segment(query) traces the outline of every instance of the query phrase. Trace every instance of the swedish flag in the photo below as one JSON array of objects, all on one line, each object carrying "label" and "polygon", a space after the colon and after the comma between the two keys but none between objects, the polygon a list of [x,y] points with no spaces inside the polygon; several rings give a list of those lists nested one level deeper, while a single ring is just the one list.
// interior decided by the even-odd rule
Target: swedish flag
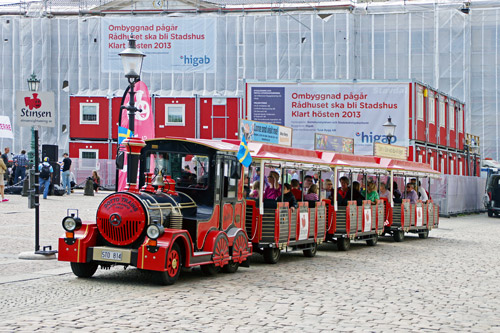
[{"label": "swedish flag", "polygon": [[129,129],[124,127],[119,126],[118,129],[118,144],[121,144],[126,138],[133,137],[134,133]]},{"label": "swedish flag", "polygon": [[237,156],[237,157],[242,165],[243,164],[245,167],[249,167],[252,161],[252,159],[249,148],[244,135],[242,135],[242,138]]}]

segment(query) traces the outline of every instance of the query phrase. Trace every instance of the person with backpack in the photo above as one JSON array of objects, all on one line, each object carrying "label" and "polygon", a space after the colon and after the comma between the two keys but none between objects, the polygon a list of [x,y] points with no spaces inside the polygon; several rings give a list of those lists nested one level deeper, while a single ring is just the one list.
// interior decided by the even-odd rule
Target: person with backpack
[{"label": "person with backpack", "polygon": [[44,188],[43,193],[43,199],[47,199],[48,194],[51,181],[51,177],[53,172],[54,172],[53,167],[50,165],[48,157],[44,157],[44,162],[39,165],[39,189],[40,193],[42,191],[42,187]]}]

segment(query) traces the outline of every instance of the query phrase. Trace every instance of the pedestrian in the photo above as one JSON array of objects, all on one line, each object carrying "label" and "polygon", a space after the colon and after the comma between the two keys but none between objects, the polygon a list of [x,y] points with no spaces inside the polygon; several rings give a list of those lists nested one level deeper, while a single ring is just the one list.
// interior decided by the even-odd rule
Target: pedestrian
[{"label": "pedestrian", "polygon": [[98,192],[98,189],[100,185],[100,178],[97,171],[95,170],[93,170],[92,174],[93,188],[96,193]]},{"label": "pedestrian", "polygon": [[28,165],[29,161],[26,155],[26,151],[25,150],[21,150],[20,154],[16,155],[13,159],[15,167],[14,185],[15,184],[19,183],[24,180],[26,173],[26,169]]},{"label": "pedestrian", "polygon": [[64,153],[62,162],[58,164],[62,166],[61,172],[62,170],[62,177],[63,187],[66,191],[67,195],[70,195],[71,191],[71,185],[70,181],[71,173],[71,167],[72,161],[69,157],[68,153]]},{"label": "pedestrian", "polygon": [[1,202],[5,202],[9,200],[5,198],[4,193],[5,184],[4,181],[4,175],[7,171],[7,167],[5,163],[4,162],[3,158],[0,158],[0,190]]},{"label": "pedestrian", "polygon": [[1,155],[1,159],[2,159],[7,169],[4,174],[5,179],[8,181],[9,179],[9,162],[8,155],[10,151],[10,149],[9,147],[5,147],[4,150],[4,154]]},{"label": "pedestrian", "polygon": [[50,185],[51,183],[51,178],[54,171],[52,166],[50,165],[48,157],[44,157],[44,162],[40,164],[38,168],[39,170],[39,191],[41,192],[43,187],[43,199],[47,199],[48,194]]}]

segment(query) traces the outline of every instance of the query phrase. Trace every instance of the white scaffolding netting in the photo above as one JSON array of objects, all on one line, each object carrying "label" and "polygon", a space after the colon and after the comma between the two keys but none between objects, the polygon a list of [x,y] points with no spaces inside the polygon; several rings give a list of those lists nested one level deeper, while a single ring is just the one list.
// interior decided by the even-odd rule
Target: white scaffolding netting
[{"label": "white scaffolding netting", "polygon": [[[500,95],[499,37],[500,8],[493,2],[482,2],[482,7],[471,7],[470,14],[465,14],[460,9],[463,3],[449,1],[452,5],[420,4],[391,7],[360,5],[353,10],[333,10],[329,12],[318,12],[314,10],[241,13],[175,14],[179,16],[191,16],[195,15],[216,17],[216,53],[215,70],[208,72],[180,73],[156,72],[151,65],[146,65],[142,77],[152,92],[164,96],[244,96],[245,80],[351,80],[355,79],[394,80],[417,79],[466,102],[467,132],[480,136],[483,156],[499,159],[500,128],[498,107]],[[121,73],[103,71],[100,57],[102,17],[84,16],[25,17],[17,15],[4,16],[0,17],[2,42],[0,48],[2,59],[0,66],[0,115],[9,115],[15,129],[15,140],[0,139],[0,146],[13,146],[15,152],[30,145],[30,129],[17,127],[12,116],[15,105],[15,91],[26,90],[26,80],[35,69],[41,81],[41,90],[55,91],[57,116],[55,128],[42,128],[43,144],[58,144],[61,150],[67,149],[69,138],[64,125],[69,126],[69,98],[70,94],[109,96],[121,95],[127,83]],[[134,15],[138,23],[144,17],[162,18],[156,14]],[[68,81],[70,91],[62,90],[63,81]]]}]

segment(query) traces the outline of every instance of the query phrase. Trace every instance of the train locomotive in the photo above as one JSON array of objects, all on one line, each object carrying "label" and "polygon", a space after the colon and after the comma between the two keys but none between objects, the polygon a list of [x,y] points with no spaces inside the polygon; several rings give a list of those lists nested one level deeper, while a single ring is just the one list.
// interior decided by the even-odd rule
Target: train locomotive
[{"label": "train locomotive", "polygon": [[145,142],[136,138],[129,138],[123,141],[132,162],[128,166],[126,191],[116,192],[106,197],[99,206],[95,222],[82,222],[77,211],[73,211],[61,222],[66,232],[59,240],[59,261],[70,261],[73,273],[80,277],[91,277],[100,265],[105,268],[114,265],[132,266],[145,270],[153,271],[155,278],[159,283],[167,285],[175,283],[183,267],[199,266],[205,274],[212,275],[221,271],[234,273],[240,265],[247,266],[247,259],[252,253],[252,245],[247,236],[244,225],[243,178],[242,166],[236,158],[238,146],[230,143],[199,139],[153,139]]}]

